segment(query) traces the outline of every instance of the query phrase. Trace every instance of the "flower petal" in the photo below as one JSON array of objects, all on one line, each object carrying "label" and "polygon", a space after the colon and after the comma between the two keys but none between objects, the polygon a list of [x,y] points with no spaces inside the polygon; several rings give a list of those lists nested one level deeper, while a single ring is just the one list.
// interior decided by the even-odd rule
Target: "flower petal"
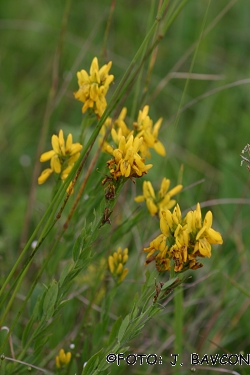
[{"label": "flower petal", "polygon": [[58,155],[56,155],[52,157],[51,160],[51,167],[54,172],[58,174],[61,173],[61,165]]},{"label": "flower petal", "polygon": [[56,154],[54,150],[52,150],[47,152],[46,152],[41,155],[40,158],[40,162],[45,162],[49,160]]},{"label": "flower petal", "polygon": [[53,170],[49,168],[47,169],[45,169],[38,178],[38,184],[43,184],[53,172]]}]

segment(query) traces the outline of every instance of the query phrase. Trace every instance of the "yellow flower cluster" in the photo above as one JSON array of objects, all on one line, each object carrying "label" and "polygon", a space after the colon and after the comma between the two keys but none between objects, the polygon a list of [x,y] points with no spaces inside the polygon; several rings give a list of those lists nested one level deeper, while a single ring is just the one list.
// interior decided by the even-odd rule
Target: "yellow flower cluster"
[{"label": "yellow flower cluster", "polygon": [[128,268],[124,268],[124,266],[128,259],[128,248],[124,248],[123,252],[120,246],[117,251],[112,254],[114,255],[110,255],[108,259],[109,269],[114,278],[116,279],[118,284],[122,282],[126,276],[128,272]]},{"label": "yellow flower cluster", "polygon": [[67,177],[74,165],[75,161],[79,158],[82,147],[81,143],[73,143],[72,134],[69,134],[65,143],[63,132],[61,129],[59,132],[59,136],[53,135],[51,141],[53,150],[43,153],[40,158],[40,162],[45,162],[50,160],[50,168],[45,169],[41,174],[38,179],[38,184],[43,184],[53,172],[57,174],[60,174],[60,178],[64,181]]},{"label": "yellow flower cluster", "polygon": [[55,357],[56,367],[59,368],[64,367],[70,362],[71,358],[71,352],[64,353],[66,352],[62,349],[59,351],[59,355]]},{"label": "yellow flower cluster", "polygon": [[[100,133],[103,139],[107,127],[112,126],[111,134],[113,143],[117,146],[122,136],[128,138],[131,134],[135,137],[142,138],[142,142],[139,149],[140,154],[144,157],[150,157],[151,155],[148,148],[154,148],[156,152],[162,156],[166,155],[165,149],[162,143],[158,139],[158,134],[162,121],[162,117],[157,121],[155,125],[153,125],[153,121],[148,115],[149,110],[149,106],[145,106],[142,111],[140,109],[137,121],[133,123],[133,128],[131,131],[125,123],[125,119],[127,114],[127,109],[128,108],[124,107],[116,120],[112,124],[112,119],[110,118],[107,119]],[[102,150],[111,154],[114,149],[115,148],[105,141]]]},{"label": "yellow flower cluster", "polygon": [[[188,212],[184,219],[182,216],[181,211],[178,204],[177,204],[172,214],[169,210],[161,212],[160,227],[162,234],[160,235],[151,242],[149,247],[143,250],[148,253],[146,264],[150,263],[151,261],[155,260],[157,268],[159,272],[170,270],[171,264],[171,260],[174,264],[174,272],[181,272],[187,269],[196,269],[202,267],[202,264],[197,261],[197,257],[211,257],[211,244],[222,244],[223,242],[222,237],[220,233],[211,228],[212,224],[212,212],[208,210],[203,222],[199,202],[196,208],[196,210]],[[157,256],[153,255],[157,250]]]},{"label": "yellow flower cluster", "polygon": [[99,70],[98,60],[96,56],[92,61],[90,69],[89,74],[84,70],[77,72],[78,83],[79,87],[78,91],[74,93],[75,98],[84,103],[82,108],[82,112],[85,113],[88,108],[92,109],[100,119],[107,106],[106,95],[110,85],[114,79],[114,76],[109,74],[112,64],[111,60],[108,64],[103,65]]},{"label": "yellow flower cluster", "polygon": [[153,147],[157,153],[162,156],[166,155],[165,149],[162,143],[157,139],[159,130],[162,122],[162,117],[157,121],[153,127],[153,120],[148,116],[149,108],[147,104],[143,109],[139,111],[137,122],[134,122],[134,126],[137,131],[137,137],[143,137],[143,142],[140,149],[141,153],[143,157],[150,157],[151,155],[148,149]]},{"label": "yellow flower cluster", "polygon": [[138,195],[140,196],[135,197],[135,201],[139,203],[145,201],[148,209],[151,215],[153,216],[159,213],[159,212],[171,209],[177,202],[171,198],[182,190],[183,186],[179,184],[169,191],[168,191],[170,184],[170,179],[163,178],[160,189],[157,195],[156,195],[154,190],[150,181],[143,181],[143,195]]},{"label": "yellow flower cluster", "polygon": [[[157,138],[162,119],[159,119],[153,127],[153,122],[148,115],[149,106],[145,106],[143,110],[139,112],[137,122],[134,123],[134,129],[130,130],[124,121],[128,110],[124,107],[117,119],[113,123],[111,118],[108,118],[101,130],[100,135],[101,135],[100,142],[103,142],[102,150],[112,155],[114,158],[107,162],[112,176],[117,180],[120,176],[129,177],[140,177],[147,173],[147,169],[151,169],[152,165],[144,165],[145,157],[150,157],[149,148],[154,148],[156,152],[163,156],[166,154],[164,146],[162,144]],[[103,140],[107,128],[111,127],[111,135],[112,139],[111,144]]]},{"label": "yellow flower cluster", "polygon": [[109,160],[107,163],[110,170],[110,174],[114,177],[115,180],[122,176],[127,177],[140,177],[147,173],[147,172],[152,166],[152,164],[144,165],[145,159],[141,158],[138,152],[143,140],[137,137],[135,139],[132,134],[127,141],[124,136],[121,137],[118,148],[113,151],[113,159]]}]

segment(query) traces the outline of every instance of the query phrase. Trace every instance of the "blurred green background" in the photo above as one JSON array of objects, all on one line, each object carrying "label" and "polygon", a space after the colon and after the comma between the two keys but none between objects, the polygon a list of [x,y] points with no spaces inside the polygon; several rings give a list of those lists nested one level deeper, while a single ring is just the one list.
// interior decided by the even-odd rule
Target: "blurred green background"
[{"label": "blurred green background", "polygon": [[[195,351],[214,353],[224,348],[229,352],[250,352],[249,299],[226,278],[225,273],[247,290],[250,280],[249,173],[245,166],[240,166],[240,152],[250,140],[249,112],[250,102],[250,42],[249,1],[212,0],[208,12],[205,29],[211,25],[211,29],[200,43],[190,79],[182,104],[181,99],[193,56],[193,52],[184,59],[185,54],[201,35],[203,20],[209,1],[190,0],[160,43],[145,103],[150,103],[150,115],[155,121],[160,117],[164,118],[159,137],[167,149],[167,157],[160,160],[157,154],[152,155],[153,170],[147,176],[157,189],[164,176],[171,179],[173,187],[177,183],[183,169],[182,182],[187,189],[177,199],[184,211],[199,202],[212,209],[214,216],[214,227],[222,233],[225,244],[214,249],[212,258],[204,261],[204,268],[192,273],[193,281],[198,283],[185,292],[185,319],[184,332],[186,361],[190,361],[188,354]],[[82,117],[80,103],[75,100],[72,93],[77,90],[76,72],[81,69],[88,70],[93,57],[97,56],[101,64],[113,60],[112,72],[115,76],[114,90],[146,34],[148,17],[151,7],[157,8],[158,2],[151,0],[129,0],[116,2],[104,54],[102,54],[104,35],[112,1],[104,0],[87,1],[71,0],[66,24],[64,20],[66,1],[52,0],[23,1],[5,0],[0,2],[1,75],[0,80],[1,100],[0,123],[0,181],[1,185],[0,206],[0,268],[3,276],[14,261],[19,251],[21,233],[30,190],[38,143],[44,121],[49,94],[55,90],[56,101],[53,105],[49,119],[45,145],[42,151],[49,150],[51,135],[63,127],[65,133],[71,132],[77,137]],[[168,357],[172,343],[171,304],[160,317],[155,319],[139,344],[144,351],[153,351]],[[45,186],[37,187],[35,203],[32,210],[30,232],[38,222],[49,200],[52,181]],[[146,218],[135,230],[142,231],[138,247],[148,245],[152,231]],[[138,181],[127,201],[132,212],[137,206],[132,199],[141,192],[142,181]],[[131,261],[130,281],[140,276],[134,262],[138,255],[134,252]],[[181,114],[177,124],[174,120],[181,102],[181,107],[188,106]],[[131,107],[134,94],[130,94],[124,105]],[[157,89],[167,75],[169,80],[161,89]],[[165,370],[160,367],[157,373],[166,374]],[[146,367],[143,373],[155,370]],[[142,266],[144,257],[139,257]],[[182,64],[175,66],[183,58]],[[139,374],[140,369],[132,369]]]}]

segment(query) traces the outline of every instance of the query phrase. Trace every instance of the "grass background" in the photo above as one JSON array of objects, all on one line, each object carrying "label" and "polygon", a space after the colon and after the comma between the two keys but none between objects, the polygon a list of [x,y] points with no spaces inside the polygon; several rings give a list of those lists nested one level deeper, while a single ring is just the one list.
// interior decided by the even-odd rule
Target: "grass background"
[{"label": "grass background", "polygon": [[[249,233],[249,173],[245,167],[240,167],[240,152],[249,140],[249,61],[250,57],[249,34],[249,5],[247,1],[211,0],[206,27],[215,21],[227,5],[228,10],[200,43],[193,69],[203,79],[194,79],[192,75],[181,107],[194,100],[194,104],[182,112],[177,125],[173,120],[178,110],[186,80],[181,76],[173,76],[159,92],[155,91],[166,75],[173,71],[188,75],[192,58],[192,53],[177,70],[173,67],[200,36],[203,18],[209,1],[189,1],[160,44],[145,103],[150,103],[150,115],[155,121],[160,117],[164,118],[159,138],[167,148],[167,157],[159,160],[158,155],[152,154],[153,168],[147,176],[157,189],[164,176],[170,178],[174,187],[182,173],[183,186],[188,187],[177,199],[184,211],[199,202],[207,204],[214,214],[214,227],[223,234],[224,245],[214,248],[212,258],[205,260],[203,269],[191,273],[192,277],[184,292],[184,368],[182,374],[190,368],[190,353],[208,354],[250,352],[249,297],[233,284],[233,280],[247,290],[250,276]],[[116,3],[105,50],[105,59],[102,59],[103,38],[106,28],[111,1],[99,0],[91,2],[72,0],[60,53],[56,55],[66,2],[58,1],[15,2],[11,0],[0,2],[1,74],[0,150],[1,154],[0,169],[0,267],[2,280],[17,257],[38,143],[46,109],[49,92],[54,87],[58,93],[64,83],[66,88],[51,112],[44,151],[50,149],[50,137],[62,127],[65,133],[71,132],[77,137],[82,117],[79,102],[75,101],[71,93],[77,89],[76,70],[87,69],[95,55],[101,62],[113,60],[112,72],[118,83],[145,36],[150,6],[158,6],[153,0],[129,0]],[[141,251],[158,228],[157,221],[149,226],[146,210],[142,207],[139,224],[129,225],[129,221],[137,206],[132,199],[141,192],[142,181],[137,181],[136,186],[125,187],[114,213],[116,223],[128,220],[117,235],[113,228],[102,231],[98,244],[95,268],[101,267],[103,257],[118,246],[129,247],[131,256],[128,262],[129,274],[112,306],[112,313],[118,316],[127,310],[132,291],[139,291],[144,275],[144,256]],[[150,373],[166,374],[175,370],[169,364],[173,346],[173,304],[171,300],[161,315],[153,319],[132,346],[132,352],[156,353],[163,356],[163,366],[134,366],[128,370],[135,374]],[[86,311],[81,298],[91,298],[94,286],[99,285],[102,273],[94,268],[80,278],[76,289],[87,287],[70,305],[61,318],[64,323],[48,345],[53,349],[68,332],[75,332],[75,322],[67,319],[75,309],[82,307],[81,317]],[[37,188],[29,232],[35,227],[50,198],[52,182]],[[87,343],[95,348],[98,338],[93,327],[98,319],[98,312],[94,312],[83,332],[82,347]],[[94,206],[95,190],[103,176],[97,172],[89,181],[88,190]],[[56,258],[45,276],[49,279],[58,274]],[[65,239],[66,244],[61,256],[67,258],[70,249],[71,231]],[[55,55],[59,56],[57,82],[52,77]],[[126,365],[111,368],[112,374],[127,373]],[[96,287],[96,306],[106,288]],[[125,101],[129,108],[133,101],[133,93]],[[33,273],[42,261],[42,257],[36,260]],[[93,210],[92,205],[85,216],[91,217]],[[247,370],[234,368],[241,373],[248,374]],[[104,162],[100,162],[100,167],[105,174]],[[201,370],[202,375],[213,370]],[[80,346],[77,351],[84,357]],[[76,227],[81,228],[81,219]],[[83,207],[78,214],[85,212]],[[190,187],[200,180],[204,181]]]}]

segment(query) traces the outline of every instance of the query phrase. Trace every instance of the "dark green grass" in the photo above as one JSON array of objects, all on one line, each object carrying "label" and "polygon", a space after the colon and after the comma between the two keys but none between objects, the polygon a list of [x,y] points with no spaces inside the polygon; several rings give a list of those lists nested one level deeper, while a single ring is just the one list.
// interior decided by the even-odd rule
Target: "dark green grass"
[{"label": "dark green grass", "polygon": [[[228,279],[225,274],[248,291],[250,269],[249,200],[240,204],[230,199],[249,199],[249,173],[245,166],[240,167],[240,151],[250,140],[249,113],[250,104],[249,83],[242,83],[230,88],[225,85],[249,78],[250,53],[248,31],[248,1],[238,0],[200,44],[192,73],[216,75],[219,79],[190,80],[182,106],[206,93],[212,93],[181,113],[178,124],[171,120],[178,110],[185,84],[185,79],[172,78],[152,102],[151,96],[159,83],[192,44],[200,37],[202,19],[208,2],[190,1],[160,44],[148,92],[151,116],[155,121],[160,117],[164,117],[160,138],[167,148],[167,158],[160,161],[152,152],[153,168],[147,176],[156,189],[164,176],[171,179],[173,187],[178,181],[181,165],[183,169],[182,180],[184,187],[203,181],[181,193],[178,200],[183,211],[200,202],[211,201],[211,206],[203,210],[213,209],[214,217],[214,227],[221,232],[224,239],[224,246],[214,247],[211,259],[205,259],[203,268],[191,273],[192,278],[184,290],[184,330],[183,334],[185,371],[190,368],[190,352],[198,352],[201,356],[206,353],[249,353],[249,298]],[[1,186],[0,207],[0,267],[2,280],[17,257],[38,143],[49,93],[52,83],[52,70],[61,28],[64,6],[61,1],[45,2],[21,2],[1,1],[0,6],[1,69],[0,74],[1,89],[0,136],[0,182]],[[69,72],[72,76],[60,101],[52,110],[44,151],[50,149],[50,137],[62,127],[65,133],[71,132],[77,136],[81,120],[81,103],[75,101],[72,92],[77,89],[76,71],[83,68],[87,70],[93,57],[97,56],[103,62],[101,55],[104,34],[111,1],[88,2],[73,0],[71,6],[58,69],[58,84],[59,88]],[[100,231],[100,238],[96,244],[97,254],[95,260],[105,258],[119,246],[131,248],[131,254],[128,262],[129,274],[114,302],[112,312],[117,316],[130,312],[128,302],[132,300],[135,292],[139,290],[144,277],[144,256],[141,251],[158,229],[157,221],[148,227],[149,218],[144,207],[141,215],[143,219],[138,225],[135,217],[139,212],[133,198],[141,192],[142,181],[137,181],[136,185],[123,192],[114,214],[115,219],[121,215],[121,227],[117,236],[113,227],[106,227]],[[112,72],[115,76],[115,87],[141,43],[146,32],[146,23],[151,1],[130,1],[117,2],[107,42],[106,59],[113,61]],[[175,370],[169,364],[173,343],[173,303],[171,299],[162,314],[153,319],[144,329],[143,335],[133,342],[132,348],[134,352],[156,353],[163,356],[164,365],[157,367],[130,367],[129,371],[135,374],[149,373],[165,374]],[[51,197],[52,180],[37,189],[37,199],[33,209],[29,234],[37,224]],[[74,324],[65,324],[72,311],[82,305],[75,299],[64,311],[57,337],[50,340],[49,347],[54,349],[66,335],[70,340],[69,331],[74,331]],[[84,351],[90,356],[97,338],[88,325],[95,325],[99,318],[96,311],[84,328],[82,342],[89,342],[89,348]],[[229,1],[211,2],[206,26],[212,22]],[[63,260],[69,259],[71,241],[75,231],[71,228],[62,245]],[[97,178],[93,175],[88,187],[92,204],[96,185],[100,183],[102,176],[96,171]],[[53,274],[56,262],[52,262],[43,282],[57,276],[58,270]],[[178,71],[189,73],[192,55],[186,59]],[[112,367],[112,374],[127,374],[127,367]],[[83,46],[82,58],[72,72],[72,67]],[[83,297],[91,299],[92,286],[89,286]],[[35,273],[42,260],[38,258],[31,272]],[[75,286],[75,291],[83,285],[84,281],[79,278]],[[129,107],[134,99],[130,94],[125,104]],[[243,369],[227,366],[243,374],[248,374]],[[86,216],[92,220],[92,206]],[[75,229],[80,230],[82,223],[80,219]],[[22,321],[16,335],[22,331]],[[133,216],[133,227],[128,223]],[[85,311],[83,307],[79,319],[83,316]],[[219,87],[226,88],[213,93]],[[76,349],[81,355],[81,348]],[[203,370],[202,374],[211,373]]]}]

